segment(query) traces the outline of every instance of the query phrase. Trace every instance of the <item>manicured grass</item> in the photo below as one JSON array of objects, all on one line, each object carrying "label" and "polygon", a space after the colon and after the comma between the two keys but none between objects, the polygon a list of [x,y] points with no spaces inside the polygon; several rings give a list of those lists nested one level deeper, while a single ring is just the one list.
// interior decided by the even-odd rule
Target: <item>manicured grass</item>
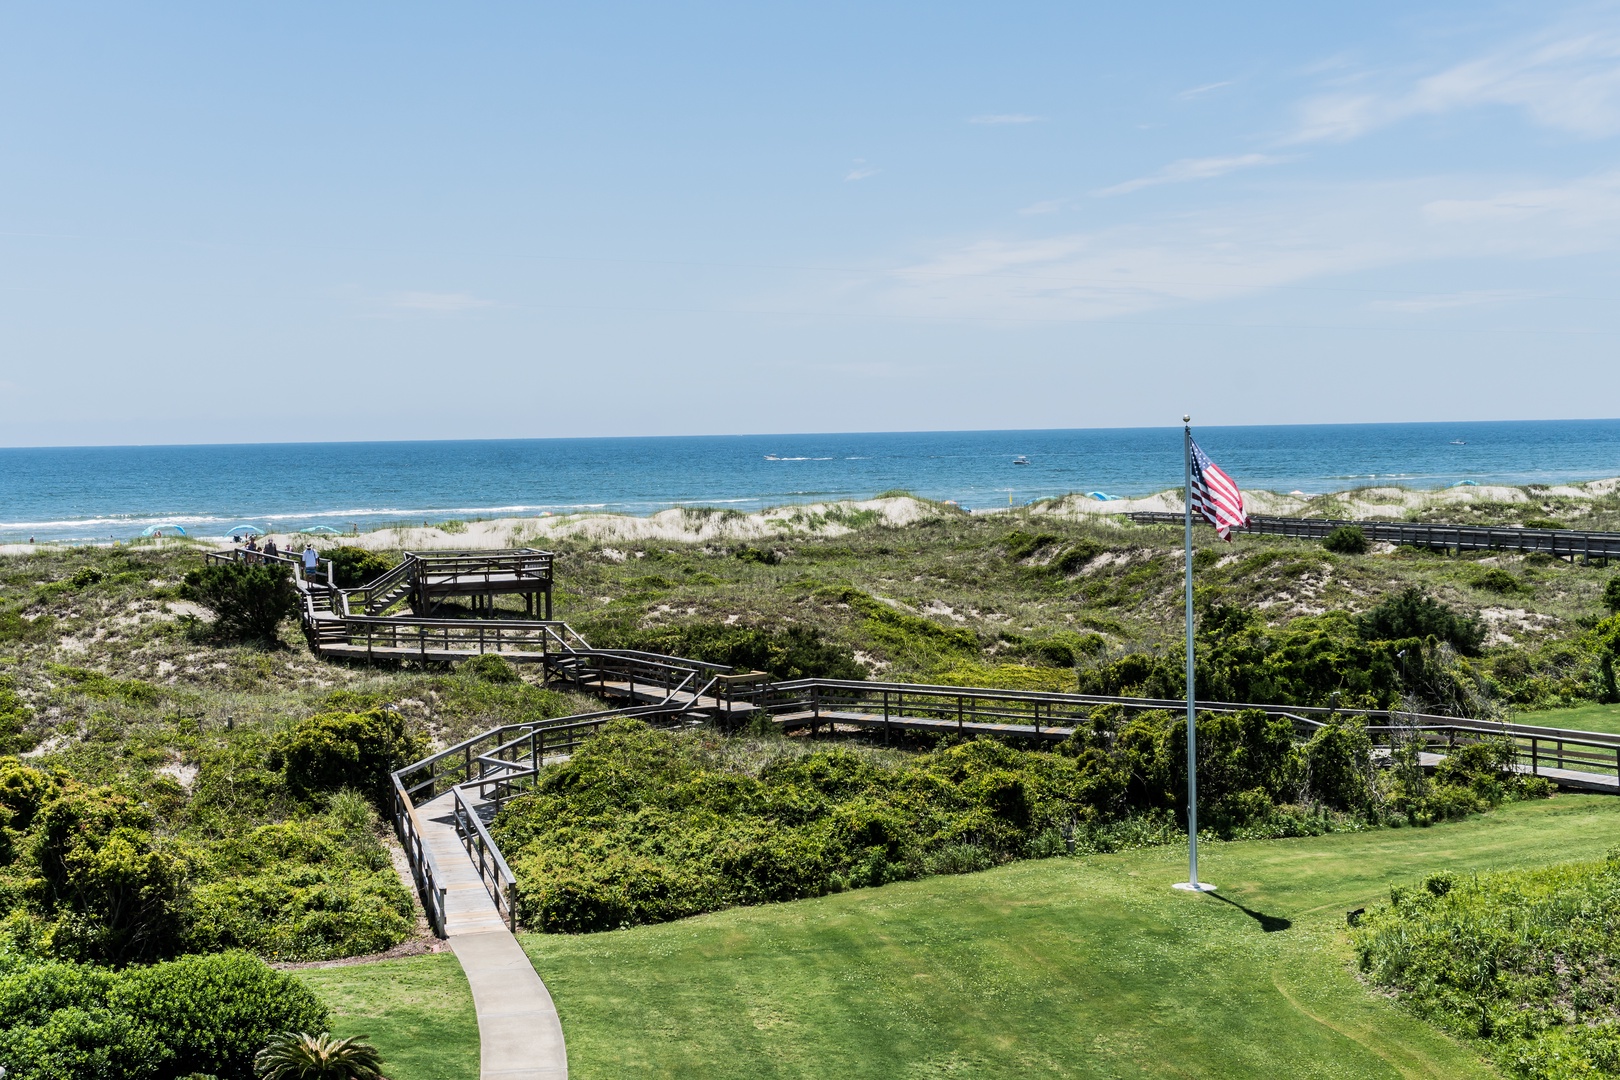
[{"label": "manicured grass", "polygon": [[1294,840],[1208,845],[1202,851],[1202,877],[1221,886],[1218,898],[1171,891],[1186,870],[1182,848],[1022,863],[975,875],[935,878],[786,904],[730,911],[673,923],[585,936],[525,935],[523,943],[558,1003],[575,1080],[624,1077],[1003,1077],[1482,1077],[1494,1075],[1471,1050],[1406,1014],[1356,981],[1344,925],[1345,911],[1387,899],[1388,886],[1441,869],[1464,872],[1597,857],[1620,836],[1620,800],[1601,796],[1563,796],[1452,824]]},{"label": "manicured grass", "polygon": [[299,971],[295,974],[319,995],[332,1011],[332,1031],[339,1036],[366,1035],[383,1054],[385,1074],[392,1080],[479,1080],[479,1035],[471,994],[455,955],[446,952],[383,962]]},{"label": "manicured grass", "polygon": [[1620,704],[1591,704],[1570,708],[1515,714],[1512,718],[1514,723],[1616,734],[1620,734]]}]

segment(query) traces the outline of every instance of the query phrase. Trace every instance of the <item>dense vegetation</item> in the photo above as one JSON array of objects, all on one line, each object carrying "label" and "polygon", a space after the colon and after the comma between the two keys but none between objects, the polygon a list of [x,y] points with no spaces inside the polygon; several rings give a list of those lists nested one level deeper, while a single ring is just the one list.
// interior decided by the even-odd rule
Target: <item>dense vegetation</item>
[{"label": "dense vegetation", "polygon": [[[508,802],[496,820],[494,834],[519,878],[523,920],[548,931],[584,931],[672,919],[727,906],[785,900],[941,873],[974,871],[1010,860],[1170,839],[1185,816],[1185,718],[1154,711],[1127,716],[1111,706],[1052,753],[981,739],[910,756],[842,747],[815,751],[781,738],[753,741],[652,730],[635,720],[614,721],[566,763],[548,769],[535,794]],[[1299,835],[1382,822],[1428,823],[1497,805],[1507,799],[1547,794],[1547,783],[1509,773],[1505,749],[1486,742],[1456,754],[1433,780],[1416,766],[1415,745],[1404,766],[1380,775],[1371,763],[1369,738],[1355,721],[1335,721],[1298,746],[1288,722],[1253,710],[1199,717],[1201,827],[1220,837]]]},{"label": "dense vegetation", "polygon": [[1478,876],[1432,874],[1418,887],[1393,888],[1389,904],[1369,914],[1355,936],[1362,969],[1374,983],[1394,990],[1408,1007],[1451,1033],[1480,1042],[1508,1073],[1533,1080],[1569,1080],[1620,1074],[1620,973],[1614,962],[1620,951],[1620,848],[1603,861]]},{"label": "dense vegetation", "polygon": [[223,1080],[250,1080],[255,1055],[276,1033],[325,1029],[328,1010],[298,981],[241,952],[192,957],[118,971],[59,961],[30,961],[10,952],[0,952],[0,1056],[10,1080],[161,1080],[205,1073]]},{"label": "dense vegetation", "polygon": [[[0,559],[0,756],[0,913],[0,945],[22,965],[71,964],[108,975],[227,949],[287,960],[383,951],[414,932],[410,897],[391,868],[377,811],[389,767],[489,726],[586,710],[592,703],[538,687],[508,665],[490,660],[454,672],[352,667],[312,659],[291,621],[286,578],[269,567],[201,567],[194,549],[139,544]],[[554,928],[606,926],[1051,854],[1139,844],[1173,836],[1180,813],[1176,719],[1105,715],[1058,755],[968,743],[902,756],[858,746],[815,752],[795,741],[682,739],[655,753],[622,730],[548,776],[540,797],[566,810],[555,822],[518,804],[503,824],[528,876],[561,866],[553,893],[531,887],[529,919]],[[807,514],[780,537],[733,542],[543,540],[558,551],[557,611],[596,643],[695,656],[777,674],[1180,694],[1178,532],[1029,511],[1004,519],[933,508],[912,526],[887,528],[870,509]],[[1230,547],[1199,534],[1200,692],[1209,697],[1468,711],[1614,700],[1620,619],[1599,619],[1613,572],[1515,556],[1449,558],[1410,549],[1341,554],[1304,542],[1246,536]],[[1428,777],[1406,750],[1375,776],[1355,724],[1334,724],[1304,748],[1255,716],[1214,721],[1205,739],[1204,823],[1221,836],[1275,835],[1392,822],[1428,823],[1534,793],[1503,775],[1489,745]],[[326,551],[351,585],[383,573],[398,556],[352,548]],[[640,777],[601,757],[625,742],[665,763]]]}]

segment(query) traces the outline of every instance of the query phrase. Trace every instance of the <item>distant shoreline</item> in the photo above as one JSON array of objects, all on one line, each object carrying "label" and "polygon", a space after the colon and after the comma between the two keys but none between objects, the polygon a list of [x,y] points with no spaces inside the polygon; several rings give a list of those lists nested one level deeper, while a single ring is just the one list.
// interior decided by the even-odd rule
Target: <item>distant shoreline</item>
[{"label": "distant shoreline", "polygon": [[[425,524],[391,524],[337,534],[278,531],[268,534],[282,547],[353,545],[378,550],[483,549],[528,546],[563,537],[583,537],[603,543],[740,541],[788,538],[795,535],[835,536],[873,525],[901,527],[929,517],[955,514],[1000,515],[1012,512],[1066,518],[1103,517],[1142,511],[1180,511],[1180,489],[1167,489],[1145,497],[1098,500],[1080,492],[1005,506],[966,507],[896,491],[873,498],[785,504],[760,510],[742,510],[720,506],[675,506],[640,515],[598,509],[573,513],[515,514],[463,519],[424,517]],[[1363,519],[1399,519],[1412,512],[1480,502],[1525,508],[1524,518],[1542,517],[1549,499],[1578,504],[1620,492],[1619,476],[1588,482],[1546,485],[1475,484],[1430,489],[1385,485],[1349,488],[1317,494],[1244,491],[1248,511],[1271,515]],[[23,554],[42,548],[140,543],[228,545],[229,535],[201,534],[152,538],[113,538],[0,544],[0,554]]]}]

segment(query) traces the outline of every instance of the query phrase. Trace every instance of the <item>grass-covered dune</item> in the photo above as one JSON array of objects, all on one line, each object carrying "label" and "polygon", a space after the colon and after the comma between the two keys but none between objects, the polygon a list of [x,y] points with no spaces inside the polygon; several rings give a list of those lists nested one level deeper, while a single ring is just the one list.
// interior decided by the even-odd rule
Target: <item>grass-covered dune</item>
[{"label": "grass-covered dune", "polygon": [[973,875],[937,878],[600,934],[524,936],[524,945],[557,1001],[569,1042],[571,1075],[586,1080],[626,1076],[728,1078],[807,1077],[1204,1077],[1457,1078],[1495,1075],[1472,1047],[1441,1032],[1359,981],[1344,913],[1388,899],[1391,885],[1416,885],[1432,873],[1525,867],[1601,856],[1620,832],[1620,800],[1597,796],[1566,796],[1426,829],[1404,829],[1204,846],[1200,874],[1221,886],[1216,896],[1189,896],[1168,887],[1185,876],[1184,850],[1169,848],[1018,863]]}]

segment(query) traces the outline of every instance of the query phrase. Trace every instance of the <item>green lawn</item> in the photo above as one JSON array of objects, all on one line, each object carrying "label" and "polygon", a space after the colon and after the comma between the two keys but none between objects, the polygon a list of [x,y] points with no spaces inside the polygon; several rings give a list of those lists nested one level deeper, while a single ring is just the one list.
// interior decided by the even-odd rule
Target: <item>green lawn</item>
[{"label": "green lawn", "polygon": [[446,952],[383,962],[297,971],[297,976],[311,987],[331,1009],[333,1032],[341,1036],[366,1035],[383,1052],[386,1075],[392,1080],[479,1080],[479,1031],[469,988],[455,955]]},{"label": "green lawn", "polygon": [[575,1080],[619,1078],[907,1077],[1480,1077],[1493,1075],[1473,1053],[1364,989],[1352,974],[1343,913],[1386,897],[1388,885],[1441,869],[1464,871],[1597,857],[1620,838],[1620,800],[1601,796],[1563,796],[1454,824],[1297,840],[1210,845],[1203,854],[1203,877],[1221,886],[1220,898],[1181,894],[1168,886],[1186,872],[1182,848],[1022,863],[975,875],[937,878],[769,907],[735,910],[669,924],[579,937],[526,935],[523,942],[559,1005]]},{"label": "green lawn", "polygon": [[1620,734],[1620,704],[1591,704],[1578,707],[1517,714],[1511,718],[1516,723],[1616,734]]}]

